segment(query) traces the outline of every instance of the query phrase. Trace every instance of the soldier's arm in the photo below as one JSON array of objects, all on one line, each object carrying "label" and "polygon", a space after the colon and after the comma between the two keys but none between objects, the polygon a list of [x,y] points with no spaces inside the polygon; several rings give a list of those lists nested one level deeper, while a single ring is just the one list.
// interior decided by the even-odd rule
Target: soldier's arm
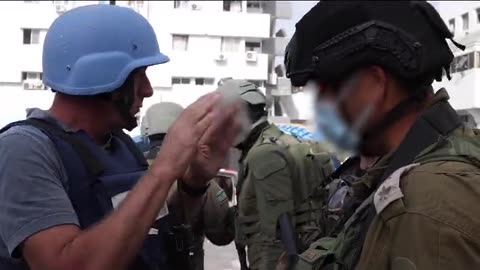
[{"label": "soldier's arm", "polygon": [[[191,222],[193,226],[203,226],[207,238],[215,245],[227,245],[234,239],[234,229],[233,224],[228,218],[229,211],[228,201],[224,191],[213,181],[211,181],[205,194],[198,196],[192,196],[182,190],[178,190],[178,186],[176,184],[172,186],[168,200],[168,205],[173,208],[177,208],[180,206],[179,201],[180,191],[183,201],[183,208],[178,210],[183,211],[190,224]],[[203,224],[195,221],[197,220],[204,220]]]},{"label": "soldier's arm", "polygon": [[266,144],[258,147],[250,154],[248,164],[249,168],[249,176],[252,180],[255,186],[257,205],[259,216],[261,240],[259,244],[260,269],[274,269],[282,252],[284,251],[281,242],[277,237],[277,222],[281,214],[291,212],[293,208],[291,173],[283,149],[275,145],[270,145]]},{"label": "soldier's arm", "polygon": [[229,218],[230,217],[229,212],[230,211],[227,196],[225,192],[215,181],[211,181],[206,196],[205,204],[203,209],[205,234],[208,239],[215,245],[227,245],[234,240],[234,229],[233,224]]}]

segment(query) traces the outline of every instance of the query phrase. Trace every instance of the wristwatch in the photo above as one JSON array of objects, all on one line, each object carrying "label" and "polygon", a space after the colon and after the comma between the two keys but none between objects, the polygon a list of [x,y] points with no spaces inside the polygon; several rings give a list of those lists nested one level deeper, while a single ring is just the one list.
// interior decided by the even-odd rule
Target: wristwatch
[{"label": "wristwatch", "polygon": [[209,186],[209,183],[202,187],[193,187],[189,185],[183,181],[179,180],[177,186],[178,184],[178,188],[183,190],[184,192],[193,197],[199,197],[205,194]]}]

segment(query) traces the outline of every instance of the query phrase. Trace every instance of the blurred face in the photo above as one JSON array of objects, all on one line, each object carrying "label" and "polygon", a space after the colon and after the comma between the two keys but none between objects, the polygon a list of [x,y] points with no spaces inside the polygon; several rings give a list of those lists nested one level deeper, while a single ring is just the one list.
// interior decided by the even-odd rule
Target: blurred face
[{"label": "blurred face", "polygon": [[317,128],[331,141],[338,146],[346,150],[359,152],[360,154],[377,155],[385,151],[385,145],[382,145],[382,141],[377,138],[365,138],[364,134],[379,123],[389,109],[386,105],[387,85],[386,75],[382,69],[378,67],[368,67],[370,68],[361,69],[339,83],[333,84],[320,81],[312,81],[307,84],[309,89],[313,90],[315,97],[315,104]]},{"label": "blurred face", "polygon": [[146,67],[140,68],[133,71],[122,88],[113,94],[113,100],[116,105],[114,109],[117,113],[113,113],[115,119],[112,119],[118,127],[128,129],[126,130],[131,130],[138,125],[140,108],[142,107],[144,98],[151,97],[153,94],[153,90],[149,80],[146,74]]}]

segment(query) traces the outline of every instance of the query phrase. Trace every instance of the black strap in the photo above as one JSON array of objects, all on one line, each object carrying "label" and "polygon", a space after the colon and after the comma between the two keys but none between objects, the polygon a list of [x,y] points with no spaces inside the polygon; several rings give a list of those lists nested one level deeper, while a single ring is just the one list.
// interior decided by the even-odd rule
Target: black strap
[{"label": "black strap", "polygon": [[241,245],[236,242],[235,241],[235,245],[239,259],[240,265],[240,269],[243,270],[249,270],[246,257],[247,257],[245,246]]},{"label": "black strap", "polygon": [[32,126],[40,130],[45,133],[48,137],[56,136],[60,137],[70,144],[78,155],[86,167],[90,174],[95,175],[100,175],[104,170],[103,166],[96,158],[91,152],[85,144],[67,132],[57,125],[48,121],[35,118],[28,118],[28,119],[12,123],[3,128],[0,132],[1,134],[13,126],[28,125]]},{"label": "black strap", "polygon": [[403,166],[410,164],[420,152],[436,142],[443,137],[447,135],[460,126],[462,123],[458,115],[448,102],[442,101],[435,104],[422,115],[415,123],[392,157],[389,165],[383,174],[381,183],[397,169]]},{"label": "black strap", "polygon": [[[447,101],[440,101],[433,105],[422,114],[412,127],[402,142],[392,156],[391,160],[383,175],[378,185],[379,186],[397,169],[412,163],[417,155],[427,148],[440,140],[457,128],[462,124],[456,112]],[[371,223],[376,215],[376,211],[373,202],[368,210],[366,217],[362,224],[360,232],[360,239],[359,243],[361,247],[358,255],[355,259],[355,266],[358,262],[362,248]]]},{"label": "black strap", "polygon": [[[293,225],[292,224],[290,217],[288,213],[283,213],[278,219],[277,223],[279,230],[280,238],[284,247],[288,260],[288,270],[294,269],[294,267],[297,263],[299,258],[298,255],[299,249],[297,244],[301,242],[300,241]],[[305,250],[301,250],[302,253]]]},{"label": "black strap", "polygon": [[121,130],[114,132],[113,135],[120,139],[127,147],[131,153],[132,153],[139,164],[140,165],[145,168],[148,168],[148,163],[144,155],[137,146],[131,137],[125,133]]},{"label": "black strap", "polygon": [[346,170],[350,168],[356,163],[358,163],[360,158],[357,156],[352,156],[354,157],[350,157],[341,164],[328,178],[329,183],[330,182],[336,179],[340,178],[340,176],[344,174]]}]

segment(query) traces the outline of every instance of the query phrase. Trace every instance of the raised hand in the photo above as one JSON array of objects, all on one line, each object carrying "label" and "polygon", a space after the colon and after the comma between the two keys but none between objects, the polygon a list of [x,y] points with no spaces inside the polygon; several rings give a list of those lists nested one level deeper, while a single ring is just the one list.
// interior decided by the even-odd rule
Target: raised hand
[{"label": "raised hand", "polygon": [[228,106],[222,106],[217,109],[221,109],[221,116],[213,123],[210,126],[198,142],[196,155],[192,161],[188,172],[184,177],[190,184],[203,185],[214,177],[223,164],[235,139],[240,131],[241,124],[237,116],[241,108],[239,103],[233,103]]},{"label": "raised hand", "polygon": [[212,124],[218,122],[217,119],[225,119],[221,115],[220,111],[217,105],[221,96],[217,93],[211,93],[201,97],[195,102],[186,108],[171,127],[170,127],[164,140],[160,151],[156,159],[152,165],[155,167],[167,168],[174,178],[179,178],[183,176],[196,156],[198,149],[198,142],[205,137],[206,132],[210,132]]}]

